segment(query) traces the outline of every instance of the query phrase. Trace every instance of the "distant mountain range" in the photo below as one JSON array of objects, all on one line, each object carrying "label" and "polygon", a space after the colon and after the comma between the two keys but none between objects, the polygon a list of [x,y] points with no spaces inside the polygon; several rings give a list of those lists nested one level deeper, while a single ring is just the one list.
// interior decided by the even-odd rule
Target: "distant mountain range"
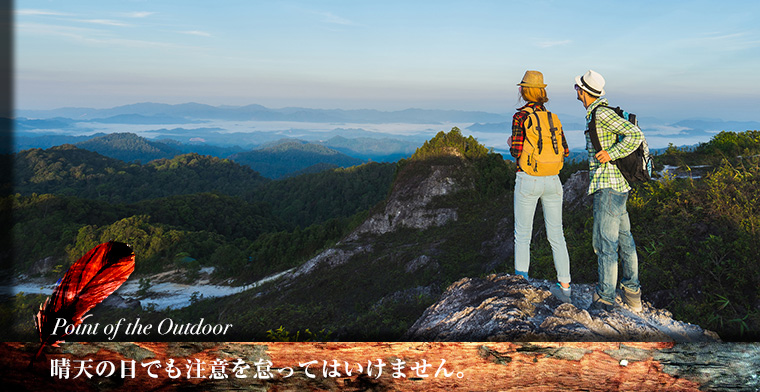
[{"label": "distant mountain range", "polygon": [[66,129],[72,127],[76,121],[69,118],[58,117],[52,118],[30,119],[21,117],[21,118],[16,117],[13,122],[13,127],[16,132],[30,130],[36,130],[43,129],[41,130],[54,129]]},{"label": "distant mountain range", "polygon": [[354,110],[330,109],[315,109],[292,107],[277,109],[272,109],[259,105],[250,105],[237,107],[208,105],[195,103],[188,103],[175,105],[156,103],[139,103],[106,109],[82,108],[64,108],[48,110],[17,110],[17,116],[38,119],[48,119],[61,117],[82,121],[94,121],[105,122],[122,121],[126,124],[135,123],[145,124],[168,123],[173,120],[177,124],[195,120],[213,119],[218,120],[235,120],[325,122],[370,123],[421,123],[460,122],[499,122],[508,120],[511,116],[475,111],[409,109],[388,112],[368,109]]},{"label": "distant mountain range", "polygon": [[[166,132],[170,135],[160,135],[164,138],[148,139],[133,133],[115,133],[109,134],[99,133],[87,136],[53,135],[31,136],[15,136],[15,151],[21,151],[33,148],[45,149],[64,144],[73,144],[78,147],[127,162],[135,161],[146,162],[162,158],[170,159],[177,155],[191,153],[227,158],[240,154],[235,160],[242,159],[253,168],[266,176],[269,170],[255,164],[265,155],[272,159],[278,160],[303,161],[297,165],[287,165],[287,170],[283,172],[284,168],[275,170],[272,175],[281,176],[307,169],[311,165],[323,163],[341,167],[356,165],[366,161],[393,162],[411,155],[416,149],[415,142],[388,138],[372,138],[368,137],[352,138],[336,136],[324,141],[313,143],[291,138],[282,138],[262,144],[255,149],[236,146],[227,147],[213,145],[201,142],[182,143],[170,138],[172,132]],[[303,151],[310,149],[312,154],[311,160],[306,158]],[[270,162],[265,165],[280,165],[281,163]],[[299,158],[285,156],[299,154]],[[320,155],[327,157],[321,160]]]},{"label": "distant mountain range", "polygon": [[[448,122],[472,122],[474,128],[482,132],[503,132],[503,126],[511,123],[512,113],[499,114],[477,111],[442,110],[417,109],[413,108],[397,111],[382,111],[370,109],[345,110],[341,109],[316,109],[293,107],[274,109],[255,104],[243,106],[213,106],[199,103],[167,104],[146,102],[103,109],[71,107],[46,110],[32,110],[22,109],[16,110],[14,128],[18,131],[34,129],[65,129],[76,123],[86,122],[120,124],[173,124],[200,123],[206,120],[253,121],[278,121],[332,123],[377,123],[440,124]],[[725,121],[720,119],[702,118],[687,119],[670,124],[655,118],[641,117],[640,122],[644,128],[655,125],[667,125],[671,127],[680,127],[695,131],[742,131],[760,128],[760,121]],[[583,129],[581,117],[562,114],[561,118],[566,119],[565,129]]]},{"label": "distant mountain range", "polygon": [[193,123],[200,123],[203,121],[192,120],[182,117],[178,117],[160,114],[151,115],[133,114],[120,114],[110,117],[93,119],[87,121],[91,122],[117,124],[170,124]]},{"label": "distant mountain range", "polygon": [[[176,104],[139,103],[106,109],[82,108],[64,108],[49,110],[17,110],[15,119],[0,119],[0,127],[13,126],[14,139],[10,144],[16,152],[31,148],[44,148],[69,143],[127,161],[138,160],[144,162],[161,157],[169,158],[178,154],[192,152],[224,158],[261,148],[284,138],[303,140],[331,149],[362,161],[393,162],[411,155],[419,145],[433,134],[454,124],[503,153],[505,139],[511,130],[511,114],[498,114],[475,111],[409,109],[396,111],[289,108],[273,109],[258,105],[236,106],[214,106],[196,103]],[[719,131],[743,131],[760,129],[760,121],[724,121],[719,119],[695,118],[669,123],[651,117],[641,117],[640,122],[651,147],[688,146],[704,142]],[[103,139],[87,144],[78,144],[113,133],[133,132],[146,138],[129,151],[123,147],[103,145]],[[567,131],[578,131],[584,128],[582,117],[562,114],[563,126]],[[260,122],[283,121],[275,127],[261,126]],[[403,129],[403,132],[384,133],[381,129]],[[352,124],[376,124],[363,129]],[[0,134],[0,143],[7,139],[7,134]],[[407,129],[397,127],[407,123]],[[299,165],[295,170],[306,170]],[[277,175],[286,175],[277,169]]]}]

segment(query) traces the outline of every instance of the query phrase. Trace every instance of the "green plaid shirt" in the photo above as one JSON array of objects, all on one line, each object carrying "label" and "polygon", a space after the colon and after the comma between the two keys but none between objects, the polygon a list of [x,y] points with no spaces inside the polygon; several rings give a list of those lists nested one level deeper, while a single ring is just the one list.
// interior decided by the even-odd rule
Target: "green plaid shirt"
[{"label": "green plaid shirt", "polygon": [[[631,123],[617,115],[612,109],[600,108],[596,113],[596,127],[602,148],[607,151],[613,161],[629,154],[635,150],[643,140],[643,135],[640,129]],[[602,165],[595,157],[596,152],[590,139],[588,132],[586,132],[586,146],[589,156],[590,184],[588,194],[592,194],[600,189],[609,188],[619,192],[628,192],[631,188],[616,166],[609,162]],[[599,98],[587,108],[586,120],[587,128],[591,118],[592,109],[600,105],[607,105],[607,99]]]}]

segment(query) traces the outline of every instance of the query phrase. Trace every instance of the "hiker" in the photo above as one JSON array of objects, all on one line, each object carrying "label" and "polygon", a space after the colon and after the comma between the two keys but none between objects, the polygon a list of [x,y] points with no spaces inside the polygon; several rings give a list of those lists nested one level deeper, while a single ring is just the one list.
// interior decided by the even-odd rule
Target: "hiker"
[{"label": "hiker", "polygon": [[[618,257],[622,260],[621,276],[622,300],[634,311],[642,310],[640,285],[638,275],[638,260],[634,240],[630,230],[629,216],[626,209],[626,203],[631,188],[617,167],[612,161],[628,155],[639,147],[643,139],[643,134],[639,128],[615,113],[612,109],[607,107],[607,98],[601,98],[604,94],[605,79],[598,73],[590,69],[586,74],[575,77],[577,98],[586,108],[586,147],[589,154],[589,168],[590,182],[588,194],[593,194],[593,247],[598,259],[598,284],[592,296],[592,303],[590,309],[611,311],[614,307],[618,274]],[[596,152],[588,131],[593,112],[596,107],[595,125],[602,151]]]},{"label": "hiker", "polygon": [[569,257],[563,231],[562,216],[563,189],[558,174],[564,158],[570,154],[559,120],[555,114],[548,112],[544,106],[548,100],[541,72],[528,70],[519,85],[520,100],[527,102],[513,115],[512,134],[508,139],[511,155],[516,158],[517,170],[514,194],[514,224],[515,273],[527,279],[530,261],[530,244],[532,236],[532,229],[537,200],[541,200],[547,237],[551,245],[558,283],[551,288],[551,292],[565,303],[571,302]]}]

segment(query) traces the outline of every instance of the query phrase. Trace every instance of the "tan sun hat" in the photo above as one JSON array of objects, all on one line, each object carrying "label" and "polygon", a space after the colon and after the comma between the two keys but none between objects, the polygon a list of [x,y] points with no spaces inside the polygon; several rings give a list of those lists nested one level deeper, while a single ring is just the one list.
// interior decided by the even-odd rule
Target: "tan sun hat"
[{"label": "tan sun hat", "polygon": [[522,81],[516,86],[541,88],[545,88],[547,85],[543,83],[543,75],[541,72],[528,70],[524,75]]},{"label": "tan sun hat", "polygon": [[597,97],[601,96],[605,94],[604,88],[605,84],[605,79],[598,73],[592,70],[588,70],[584,75],[578,76],[575,79],[576,84],[582,89],[589,93],[593,96]]}]

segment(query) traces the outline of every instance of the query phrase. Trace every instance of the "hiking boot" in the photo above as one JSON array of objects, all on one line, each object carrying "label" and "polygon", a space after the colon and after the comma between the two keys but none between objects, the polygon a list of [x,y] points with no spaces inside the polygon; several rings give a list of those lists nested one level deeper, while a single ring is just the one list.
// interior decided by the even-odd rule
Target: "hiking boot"
[{"label": "hiking boot", "polygon": [[623,288],[622,293],[622,300],[632,311],[636,312],[640,312],[643,308],[641,300],[641,291],[640,287],[635,293],[631,291],[624,286],[620,285]]},{"label": "hiking boot", "polygon": [[602,299],[595,291],[592,296],[592,303],[588,309],[589,310],[599,310],[612,311],[614,308],[614,304],[611,304]]},{"label": "hiking boot", "polygon": [[558,283],[550,288],[550,292],[564,303],[571,303],[571,288],[564,288]]}]

